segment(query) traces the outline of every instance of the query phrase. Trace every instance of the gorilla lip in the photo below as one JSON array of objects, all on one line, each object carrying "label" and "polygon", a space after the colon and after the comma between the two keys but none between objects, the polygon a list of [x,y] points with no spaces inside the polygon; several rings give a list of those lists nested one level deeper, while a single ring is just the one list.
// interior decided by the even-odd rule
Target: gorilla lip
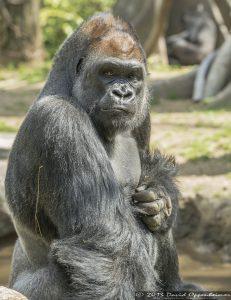
[{"label": "gorilla lip", "polygon": [[128,114],[129,113],[131,113],[131,111],[125,107],[123,106],[114,106],[116,107],[106,108],[102,108],[99,110],[106,112],[124,112]]}]

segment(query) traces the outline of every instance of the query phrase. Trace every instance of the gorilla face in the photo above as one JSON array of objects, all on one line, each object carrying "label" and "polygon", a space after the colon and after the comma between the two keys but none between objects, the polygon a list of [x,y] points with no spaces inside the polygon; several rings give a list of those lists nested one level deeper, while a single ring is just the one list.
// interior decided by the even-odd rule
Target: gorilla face
[{"label": "gorilla face", "polygon": [[96,126],[108,131],[113,132],[123,131],[128,129],[132,129],[140,123],[145,115],[147,104],[147,90],[145,82],[146,74],[146,69],[142,59],[144,59],[137,44],[128,33],[121,32],[117,33],[113,32],[113,35],[107,35],[90,46],[87,56],[80,59],[76,66],[76,77],[74,86],[72,92],[73,95],[85,110],[91,117]]},{"label": "gorilla face", "polygon": [[85,66],[80,79],[77,79],[74,90],[74,94],[81,103],[83,107],[91,116],[96,122],[106,127],[117,127],[124,129],[131,126],[131,122],[133,122],[137,114],[140,110],[143,104],[144,92],[143,88],[145,73],[145,71],[141,63],[135,60],[123,60],[115,58],[106,58],[101,60],[96,61],[92,64]]}]

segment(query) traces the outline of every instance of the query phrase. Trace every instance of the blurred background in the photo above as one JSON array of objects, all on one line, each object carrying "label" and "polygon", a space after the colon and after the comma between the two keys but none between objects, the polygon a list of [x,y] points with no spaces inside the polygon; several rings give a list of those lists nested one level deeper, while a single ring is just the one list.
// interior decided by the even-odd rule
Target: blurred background
[{"label": "blurred background", "polygon": [[7,285],[13,247],[16,236],[4,203],[4,178],[9,152],[18,129],[29,107],[35,99],[44,83],[51,66],[52,57],[63,40],[86,18],[96,12],[111,11],[133,24],[146,52],[148,60],[152,126],[151,147],[158,147],[166,153],[175,155],[179,166],[179,183],[182,193],[178,220],[174,230],[180,259],[181,273],[184,279],[196,282],[211,290],[231,290],[231,34],[231,0],[73,0],[0,0],[0,285]]}]

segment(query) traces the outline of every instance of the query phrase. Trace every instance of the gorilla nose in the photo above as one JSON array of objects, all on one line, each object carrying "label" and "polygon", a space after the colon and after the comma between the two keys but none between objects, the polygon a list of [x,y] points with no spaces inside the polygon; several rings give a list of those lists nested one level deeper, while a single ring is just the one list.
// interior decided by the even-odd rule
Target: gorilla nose
[{"label": "gorilla nose", "polygon": [[111,93],[114,98],[119,100],[132,101],[130,100],[134,99],[134,94],[132,90],[130,88],[122,86],[123,87],[116,87],[111,90]]}]

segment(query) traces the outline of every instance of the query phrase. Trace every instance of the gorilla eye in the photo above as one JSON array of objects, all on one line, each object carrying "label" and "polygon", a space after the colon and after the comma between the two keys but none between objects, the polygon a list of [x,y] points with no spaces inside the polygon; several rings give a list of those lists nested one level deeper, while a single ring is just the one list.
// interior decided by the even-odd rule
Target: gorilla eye
[{"label": "gorilla eye", "polygon": [[130,73],[130,75],[129,73],[127,77],[130,79],[135,79],[137,77],[132,73]]},{"label": "gorilla eye", "polygon": [[104,71],[104,75],[109,76],[113,76],[114,75],[113,71]]},{"label": "gorilla eye", "polygon": [[76,73],[77,75],[80,71],[81,70],[84,58],[82,58],[84,57],[80,58],[80,60],[79,60],[77,65],[76,66]]},{"label": "gorilla eye", "polygon": [[131,74],[128,74],[127,78],[130,80],[134,81],[138,81],[141,80],[141,76],[140,78],[139,74],[129,73]]}]

